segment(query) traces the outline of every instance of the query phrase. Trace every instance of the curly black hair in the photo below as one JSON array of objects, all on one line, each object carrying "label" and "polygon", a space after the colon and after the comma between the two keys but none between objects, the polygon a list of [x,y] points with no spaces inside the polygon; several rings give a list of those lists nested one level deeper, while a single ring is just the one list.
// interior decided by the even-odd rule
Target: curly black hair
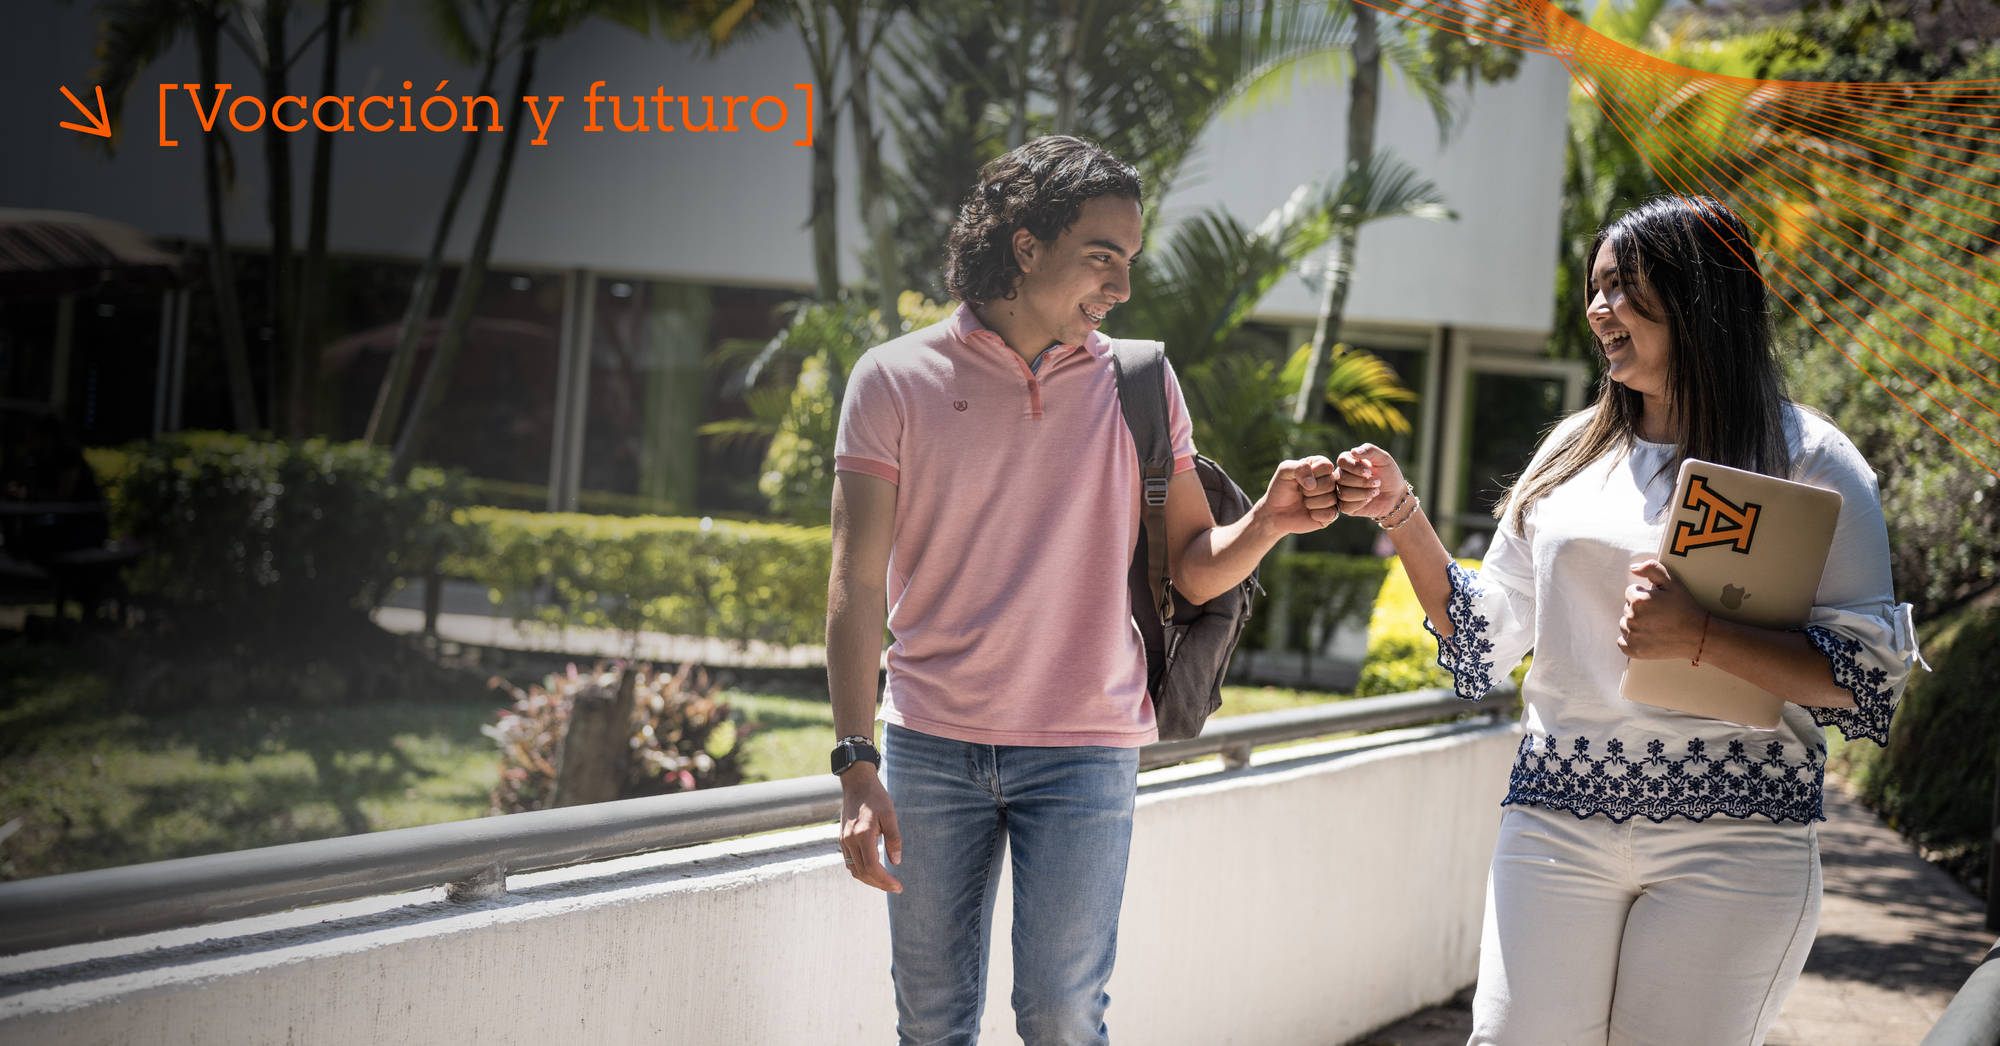
[{"label": "curly black hair", "polygon": [[1076,222],[1086,201],[1106,194],[1137,201],[1142,199],[1142,181],[1136,169],[1091,142],[1068,136],[1051,135],[1035,139],[989,162],[981,169],[979,182],[964,201],[947,241],[945,282],[952,296],[972,306],[1014,297],[1021,273],[1011,243],[1016,229],[1025,228],[1043,242],[1052,241]]}]

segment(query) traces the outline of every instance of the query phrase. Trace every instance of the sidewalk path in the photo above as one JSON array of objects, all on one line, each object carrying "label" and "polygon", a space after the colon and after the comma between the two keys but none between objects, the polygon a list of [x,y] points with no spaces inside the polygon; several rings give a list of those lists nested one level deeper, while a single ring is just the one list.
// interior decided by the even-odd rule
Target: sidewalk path
[{"label": "sidewalk path", "polygon": [[[1993,942],[1994,934],[1983,929],[1984,907],[1954,880],[1916,855],[1909,843],[1862,806],[1836,780],[1829,778],[1825,802],[1828,821],[1818,827],[1825,890],[1821,921],[1807,967],[1766,1040],[1766,1046],[1917,1046]],[[1358,1040],[1368,1046],[1463,1046],[1471,1029],[1469,989],[1452,1002],[1415,1015]]]},{"label": "sidewalk path", "polygon": [[1842,785],[1830,779],[1825,801],[1829,820],[1820,826],[1820,845],[1825,886],[1821,925],[1804,973],[1767,1040],[1767,1046],[1917,1046],[1994,941],[1994,934],[1983,929],[1984,906],[1951,878],[1916,855],[1909,843],[1855,801]]}]

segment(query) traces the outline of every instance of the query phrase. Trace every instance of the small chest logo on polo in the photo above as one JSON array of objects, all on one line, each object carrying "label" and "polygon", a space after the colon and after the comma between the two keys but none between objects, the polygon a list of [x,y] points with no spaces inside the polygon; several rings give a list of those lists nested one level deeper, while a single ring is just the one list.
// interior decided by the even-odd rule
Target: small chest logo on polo
[{"label": "small chest logo on polo", "polygon": [[1691,549],[1729,544],[1735,552],[1749,554],[1761,506],[1746,502],[1739,507],[1710,487],[1705,476],[1692,475],[1683,508],[1701,510],[1703,514],[1699,524],[1685,521],[1678,522],[1669,554],[1685,557]]},{"label": "small chest logo on polo", "polygon": [[969,402],[965,400],[956,400],[951,404],[956,411],[963,412],[967,410],[969,406]]}]

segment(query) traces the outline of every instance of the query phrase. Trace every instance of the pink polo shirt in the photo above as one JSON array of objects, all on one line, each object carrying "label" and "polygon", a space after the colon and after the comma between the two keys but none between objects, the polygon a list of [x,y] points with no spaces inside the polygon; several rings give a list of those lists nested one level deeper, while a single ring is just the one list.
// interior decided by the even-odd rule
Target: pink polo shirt
[{"label": "pink polo shirt", "polygon": [[[1126,576],[1140,529],[1140,478],[1135,448],[1121,412],[1108,339],[1094,332],[1085,345],[1048,349],[1036,374],[963,304],[950,318],[866,352],[848,380],[836,446],[836,469],[881,477],[899,486],[888,575],[888,680],[881,719],[924,733],[983,744],[1136,747],[1157,740],[1140,637],[1131,618]],[[1177,382],[1169,369],[1168,405],[1176,472],[1193,468],[1191,423]]]}]

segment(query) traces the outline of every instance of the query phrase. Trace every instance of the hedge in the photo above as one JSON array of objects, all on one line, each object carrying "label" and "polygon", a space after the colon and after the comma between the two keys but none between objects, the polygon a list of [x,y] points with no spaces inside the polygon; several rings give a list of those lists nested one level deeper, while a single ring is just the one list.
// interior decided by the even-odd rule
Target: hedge
[{"label": "hedge", "polygon": [[1986,890],[1995,790],[1996,761],[2000,754],[2000,662],[2000,607],[1987,605],[1961,609],[1919,627],[1919,643],[1934,670],[1913,669],[1891,727],[1888,746],[1880,747],[1869,741],[1846,741],[1832,729],[1830,768],[1855,784],[1864,802],[1977,893]]},{"label": "hedge", "polygon": [[454,511],[465,497],[461,479],[435,469],[419,469],[402,486],[389,482],[390,455],[380,447],[320,440],[276,442],[220,433],[186,432],[113,450],[89,450],[88,460],[102,482],[113,532],[143,542],[148,553],[126,572],[133,593],[176,610],[181,620],[204,615],[250,637],[297,637],[341,620],[365,624],[365,614],[400,576],[409,577],[477,536]]},{"label": "hedge", "polygon": [[824,641],[827,580],[830,569],[830,529],[659,516],[623,517],[531,512],[482,507],[466,511],[467,521],[484,530],[481,544],[444,562],[445,572],[483,582],[513,616],[559,626],[643,630],[785,644],[816,644]]}]

